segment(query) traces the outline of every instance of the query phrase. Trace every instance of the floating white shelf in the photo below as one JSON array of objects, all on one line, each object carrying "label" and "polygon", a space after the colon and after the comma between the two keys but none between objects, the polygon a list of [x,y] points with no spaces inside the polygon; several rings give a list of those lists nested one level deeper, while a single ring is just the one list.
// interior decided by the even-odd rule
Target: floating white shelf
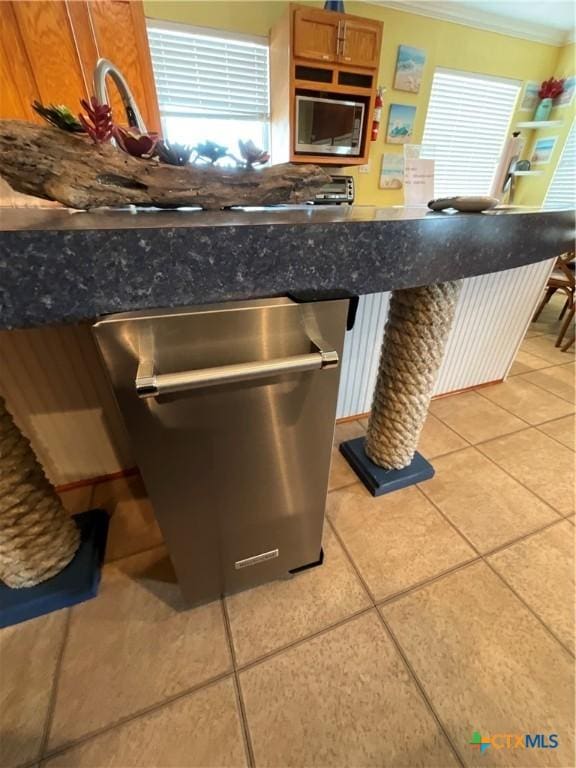
[{"label": "floating white shelf", "polygon": [[531,129],[535,129],[548,128],[559,127],[563,125],[563,120],[548,120],[546,121],[529,121],[517,122],[516,127],[520,128]]},{"label": "floating white shelf", "polygon": [[512,174],[514,176],[538,176],[542,175],[543,171],[535,170],[528,170],[524,171],[513,171]]}]

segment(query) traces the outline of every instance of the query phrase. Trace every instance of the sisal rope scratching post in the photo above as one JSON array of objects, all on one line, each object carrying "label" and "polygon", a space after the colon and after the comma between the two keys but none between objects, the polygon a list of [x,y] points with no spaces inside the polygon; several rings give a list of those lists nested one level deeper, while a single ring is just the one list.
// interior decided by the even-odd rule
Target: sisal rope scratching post
[{"label": "sisal rope scratching post", "polygon": [[447,339],[454,317],[462,281],[455,281],[440,284],[394,291],[391,298],[374,397],[366,438],[357,438],[340,445],[340,450],[373,495],[379,495],[431,478],[435,472],[430,464],[416,452],[419,438],[426,417],[435,379],[442,360]]},{"label": "sisal rope scratching post", "polygon": [[402,469],[410,464],[415,454],[420,434],[426,417],[434,383],[443,357],[446,342],[453,320],[461,283],[459,281],[396,291],[392,294],[365,447],[366,452],[373,462],[386,469]]},{"label": "sisal rope scratching post", "polygon": [[28,441],[22,434],[6,409],[4,401],[0,396],[0,579],[10,588],[31,587],[45,581],[60,572],[74,557],[80,543],[80,533],[76,525],[63,508],[59,498],[51,484],[47,479]]}]

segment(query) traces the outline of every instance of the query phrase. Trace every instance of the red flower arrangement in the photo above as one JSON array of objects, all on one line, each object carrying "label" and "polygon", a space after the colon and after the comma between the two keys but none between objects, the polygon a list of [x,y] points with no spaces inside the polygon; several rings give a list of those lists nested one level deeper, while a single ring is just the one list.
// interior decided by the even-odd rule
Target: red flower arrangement
[{"label": "red flower arrangement", "polygon": [[551,77],[551,78],[542,82],[538,94],[540,99],[550,98],[555,99],[563,93],[564,89],[564,79],[557,80]]},{"label": "red flower arrangement", "polygon": [[112,135],[113,127],[110,105],[106,104],[100,104],[96,98],[92,96],[89,102],[84,99],[79,100],[87,115],[79,114],[78,116],[80,123],[95,143],[103,143],[108,141]]}]

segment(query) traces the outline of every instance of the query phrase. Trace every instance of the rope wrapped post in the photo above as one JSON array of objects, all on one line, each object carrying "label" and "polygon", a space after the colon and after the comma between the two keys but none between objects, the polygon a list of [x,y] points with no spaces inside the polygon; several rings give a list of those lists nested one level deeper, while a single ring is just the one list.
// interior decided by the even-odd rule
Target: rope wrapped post
[{"label": "rope wrapped post", "polygon": [[434,474],[433,467],[416,451],[420,434],[426,418],[434,384],[443,356],[449,332],[452,326],[461,285],[461,281],[393,291],[386,326],[372,408],[366,438],[358,438],[341,445],[341,451],[358,475],[374,495],[380,495],[429,478]]},{"label": "rope wrapped post", "polygon": [[80,543],[80,533],[77,526],[64,509],[53,487],[46,477],[28,441],[19,430],[6,408],[4,400],[0,396],[0,580],[10,588],[32,587],[43,582],[62,571],[74,557]]}]

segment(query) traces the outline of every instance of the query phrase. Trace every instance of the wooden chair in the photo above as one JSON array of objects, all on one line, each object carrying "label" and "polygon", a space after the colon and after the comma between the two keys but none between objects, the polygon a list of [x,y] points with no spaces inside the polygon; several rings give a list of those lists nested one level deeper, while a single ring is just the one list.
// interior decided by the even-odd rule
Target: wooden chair
[{"label": "wooden chair", "polygon": [[555,345],[558,348],[561,344],[564,336],[574,318],[575,294],[576,281],[574,267],[575,252],[573,251],[564,254],[558,257],[552,273],[549,278],[547,285],[545,294],[532,320],[533,323],[537,320],[546,305],[557,291],[561,291],[566,294],[566,301],[559,317],[561,321],[566,313],[566,318],[560,329]]},{"label": "wooden chair", "polygon": [[[568,350],[568,349],[575,344],[576,334],[573,328],[572,333],[567,342],[561,347],[561,351],[564,352]],[[564,332],[569,326],[575,315],[575,309],[574,304],[568,314],[567,320],[563,328]]]}]

